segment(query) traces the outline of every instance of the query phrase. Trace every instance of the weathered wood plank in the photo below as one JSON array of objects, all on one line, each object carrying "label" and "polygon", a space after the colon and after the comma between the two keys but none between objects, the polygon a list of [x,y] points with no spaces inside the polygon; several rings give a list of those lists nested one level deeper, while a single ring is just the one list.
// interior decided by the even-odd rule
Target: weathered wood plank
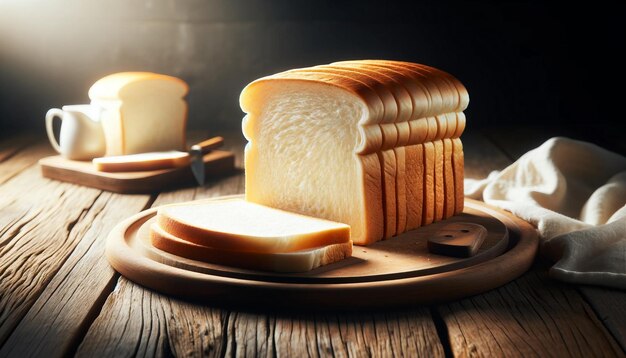
[{"label": "weathered wood plank", "polygon": [[0,344],[4,342],[82,238],[73,229],[77,222],[87,214],[100,194],[98,190],[73,186],[41,178],[37,165],[30,167],[0,186]]},{"label": "weathered wood plank", "polygon": [[344,314],[336,316],[327,316],[317,320],[328,324],[331,347],[336,357],[345,355],[357,357],[364,356],[405,356],[412,357],[419,356],[440,357],[444,356],[443,347],[438,336],[434,323],[429,311],[425,308],[417,308],[412,310],[358,314]]},{"label": "weathered wood plank", "polygon": [[617,357],[623,354],[590,308],[580,296],[574,287],[556,282],[547,278],[546,267],[534,269],[520,278],[500,288],[478,296],[438,307],[448,328],[452,352],[457,356],[504,356],[508,357],[523,356]]},{"label": "weathered wood plank", "polygon": [[168,333],[168,341],[171,353],[177,357],[188,357],[199,356],[212,357],[223,356],[225,350],[226,334],[226,330],[228,319],[228,312],[224,310],[214,309],[208,307],[182,301],[162,298],[164,302],[168,302],[172,314],[167,318],[171,323],[167,323]]},{"label": "weathered wood plank", "polygon": [[30,134],[20,134],[16,135],[8,136],[0,138],[0,162],[2,162],[14,155],[18,152],[24,149],[29,145],[36,143],[37,141],[41,141],[39,138]]},{"label": "weathered wood plank", "polygon": [[16,138],[15,147],[11,146],[1,153],[0,156],[4,153],[4,159],[0,158],[0,186],[24,170],[34,165],[40,158],[54,154],[53,150],[48,143],[36,142],[32,142],[27,139],[31,137],[26,136],[23,143],[20,138]]},{"label": "weathered wood plank", "polygon": [[[93,325],[78,352],[79,356],[107,355],[144,356],[148,355],[163,356],[227,356],[231,357],[246,356],[301,356],[314,357],[337,356],[428,356],[443,357],[443,349],[428,310],[422,308],[410,311],[361,315],[351,314],[281,314],[270,313],[231,312],[167,297],[143,288],[121,277],[117,288],[107,301],[100,316]],[[146,307],[156,313],[151,316]]]},{"label": "weathered wood plank", "polygon": [[232,312],[228,324],[228,345],[226,351],[226,356],[305,356],[309,357],[342,356],[356,357],[369,356],[420,356],[439,357],[443,356],[443,350],[428,309],[420,308],[415,310],[385,313],[343,314],[299,314],[287,313],[271,314]]},{"label": "weathered wood plank", "polygon": [[594,310],[600,320],[609,330],[617,341],[624,352],[626,352],[626,292],[613,289],[589,286],[579,286],[578,288],[582,295]]},{"label": "weathered wood plank", "polygon": [[[76,356],[95,357],[116,357],[120,356],[129,357],[161,357],[170,355],[167,340],[167,328],[163,323],[167,317],[172,317],[168,306],[162,303],[167,303],[167,299],[161,299],[158,294],[134,284],[122,277],[112,294],[108,298],[102,309],[101,314],[91,327],[79,349]],[[109,333],[104,338],[97,335]],[[110,336],[110,332],[115,332],[115,337]]]},{"label": "weathered wood plank", "polygon": [[6,343],[0,350],[0,356],[13,356],[17,357],[38,356],[60,357],[72,353],[116,283],[117,275],[108,263],[104,255],[106,238],[112,227],[125,218],[142,210],[150,201],[150,197],[146,195],[127,196],[105,192],[100,195],[95,202],[73,227],[70,235],[80,240],[69,257],[10,336]]}]

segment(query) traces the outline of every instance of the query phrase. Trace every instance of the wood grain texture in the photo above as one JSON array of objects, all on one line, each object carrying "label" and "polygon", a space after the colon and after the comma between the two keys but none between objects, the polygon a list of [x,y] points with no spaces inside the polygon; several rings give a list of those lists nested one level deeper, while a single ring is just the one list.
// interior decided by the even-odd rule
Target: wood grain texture
[{"label": "wood grain texture", "polygon": [[[0,344],[4,342],[82,238],[74,229],[76,223],[88,213],[101,191],[68,185],[41,179],[37,166],[31,166],[0,186]],[[0,165],[10,164],[15,159],[25,162],[35,163],[42,153],[38,149],[17,154]]]},{"label": "wood grain texture", "polygon": [[594,310],[600,320],[610,331],[624,352],[626,352],[626,292],[620,290],[589,286],[580,286],[579,289],[582,295]]},{"label": "wood grain texture", "polygon": [[323,317],[327,325],[334,356],[349,356],[353,357],[370,356],[376,357],[393,356],[406,356],[410,357],[420,356],[443,357],[443,348],[440,342],[433,322],[429,312],[424,307],[413,311],[386,313],[367,313],[356,315],[339,315],[335,317]]},{"label": "wood grain texture", "polygon": [[24,170],[30,167],[43,157],[54,153],[49,143],[40,141],[32,142],[27,138],[31,138],[27,136],[23,138],[16,138],[16,140],[4,150],[0,152],[0,185],[8,181]]},{"label": "wood grain texture", "polygon": [[438,307],[442,317],[447,326],[452,351],[455,356],[493,356],[514,357],[541,356],[596,357],[620,357],[623,353],[590,308],[580,296],[574,287],[552,281],[547,278],[546,267],[534,269],[517,280],[491,292],[468,299]]},{"label": "wood grain texture", "polygon": [[79,348],[76,355],[80,357],[115,357],[119,356],[152,357],[170,356],[167,338],[167,327],[163,324],[171,314],[168,306],[162,304],[168,300],[149,290],[144,289],[121,277],[114,291],[108,298],[102,309],[100,316],[96,319]]},{"label": "wood grain texture", "polygon": [[33,144],[37,142],[42,142],[42,138],[37,137],[27,133],[23,133],[15,136],[11,136],[5,137],[0,138],[0,162],[2,162],[19,152],[29,145]]},{"label": "wood grain texture", "polygon": [[91,207],[73,227],[71,233],[72,237],[81,239],[65,262],[15,329],[4,346],[0,350],[0,356],[65,356],[71,353],[101,307],[104,301],[113,288],[117,275],[108,263],[104,255],[104,249],[107,235],[112,227],[125,218],[140,211],[149,203],[150,197],[145,195],[127,196],[109,193],[102,193]]},{"label": "wood grain texture", "polygon": [[308,357],[417,356],[443,357],[443,350],[429,311],[423,308],[407,311],[384,313],[350,314],[331,314],[265,313],[222,310],[163,296],[134,284],[122,277],[116,289],[106,303],[99,318],[97,319],[77,352],[78,356],[173,356],[234,357],[245,356],[264,357],[283,356],[287,357],[304,356]]},{"label": "wood grain texture", "polygon": [[370,356],[374,357],[395,356],[399,357],[403,356],[412,357],[418,356],[443,357],[443,348],[438,338],[434,324],[427,309],[420,308],[415,310],[384,313],[345,314],[291,315],[277,314],[268,320],[274,340],[274,348],[277,356],[336,357],[357,357]]}]

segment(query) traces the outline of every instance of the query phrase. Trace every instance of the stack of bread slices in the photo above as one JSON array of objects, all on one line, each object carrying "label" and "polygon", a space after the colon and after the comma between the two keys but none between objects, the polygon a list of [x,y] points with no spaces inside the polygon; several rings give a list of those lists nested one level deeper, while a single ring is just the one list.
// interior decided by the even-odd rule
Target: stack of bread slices
[{"label": "stack of bread slices", "polygon": [[469,102],[467,90],[457,79],[443,71],[423,65],[398,61],[362,60],[337,62],[332,64],[285,71],[254,81],[243,90],[240,99],[241,107],[247,114],[243,122],[244,135],[249,141],[245,154],[246,184],[246,200],[271,207],[344,223],[351,226],[353,243],[366,245],[449,217],[463,211],[463,147],[459,138],[465,127],[464,110]]},{"label": "stack of bread slices", "polygon": [[242,199],[234,198],[165,206],[159,209],[155,218],[148,222],[150,243],[155,248],[188,259],[216,264],[234,266],[249,269],[282,272],[303,272],[352,256],[352,243],[350,239],[350,227],[343,224],[296,214],[248,202]]}]

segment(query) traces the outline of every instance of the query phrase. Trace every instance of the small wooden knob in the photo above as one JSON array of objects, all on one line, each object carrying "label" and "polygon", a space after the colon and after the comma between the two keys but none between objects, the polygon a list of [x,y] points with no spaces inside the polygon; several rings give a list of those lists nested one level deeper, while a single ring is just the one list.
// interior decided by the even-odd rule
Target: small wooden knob
[{"label": "small wooden knob", "polygon": [[474,256],[478,251],[488,233],[486,228],[478,224],[463,222],[458,222],[445,225],[427,240],[427,246],[429,251],[434,254],[464,258]]}]

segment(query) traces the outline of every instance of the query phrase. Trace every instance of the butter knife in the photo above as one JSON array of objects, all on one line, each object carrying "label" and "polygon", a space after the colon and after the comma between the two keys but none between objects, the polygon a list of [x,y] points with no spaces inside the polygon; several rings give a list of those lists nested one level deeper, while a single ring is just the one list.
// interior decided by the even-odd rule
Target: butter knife
[{"label": "butter knife", "polygon": [[205,179],[205,166],[203,158],[206,153],[221,146],[223,143],[223,137],[219,136],[205,140],[197,144],[192,145],[189,152],[190,156],[190,166],[193,174],[197,182],[200,186],[204,185]]}]

